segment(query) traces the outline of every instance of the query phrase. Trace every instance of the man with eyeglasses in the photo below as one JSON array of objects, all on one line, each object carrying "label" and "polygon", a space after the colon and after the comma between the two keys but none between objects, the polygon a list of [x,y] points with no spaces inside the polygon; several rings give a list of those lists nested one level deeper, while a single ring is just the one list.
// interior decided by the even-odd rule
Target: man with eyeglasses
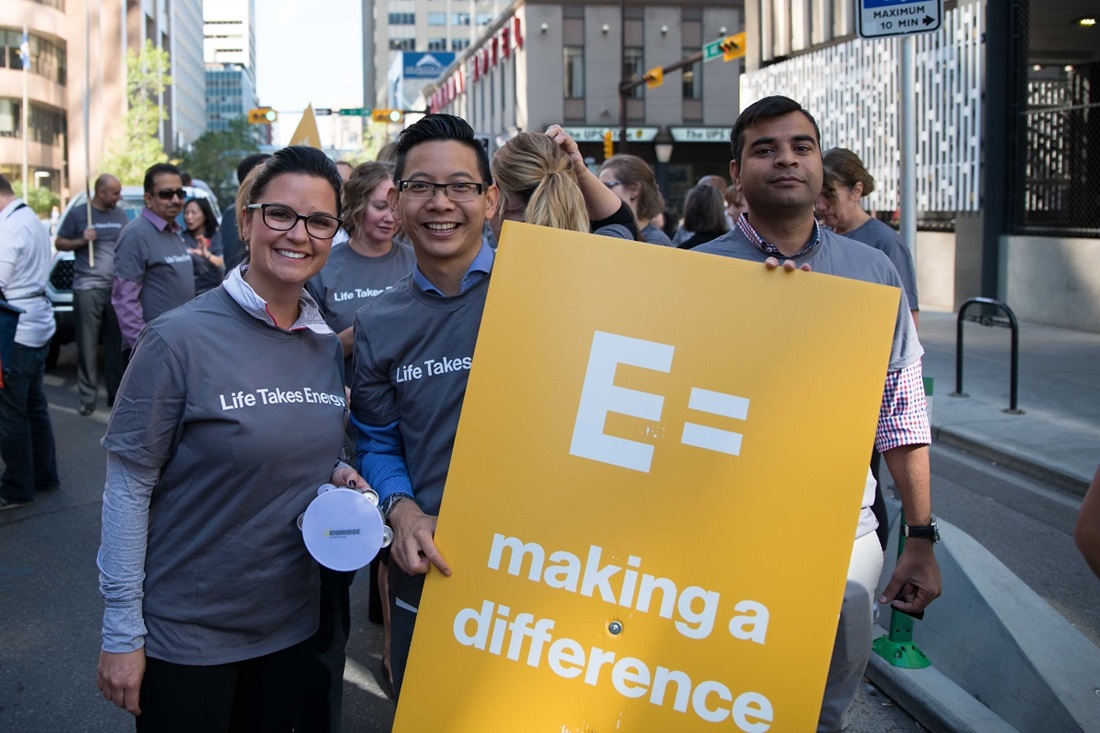
[{"label": "man with eyeglasses", "polygon": [[193,263],[176,219],[187,196],[182,186],[180,171],[173,165],[159,162],[147,170],[144,179],[144,207],[140,215],[121,231],[115,253],[115,266],[111,300],[127,350],[132,349],[145,325],[163,313],[187,302],[195,296]]},{"label": "man with eyeglasses", "polygon": [[395,534],[390,550],[391,671],[395,694],[400,692],[425,575],[432,565],[448,576],[451,570],[434,543],[434,531],[495,255],[482,239],[483,224],[494,215],[498,200],[486,152],[465,120],[451,115],[431,114],[403,131],[397,145],[395,187],[389,191],[389,202],[412,243],[416,260],[415,270],[361,308],[355,316],[353,354],[355,370],[351,388],[352,419],[361,434],[357,451],[360,471],[380,495],[384,512]]}]

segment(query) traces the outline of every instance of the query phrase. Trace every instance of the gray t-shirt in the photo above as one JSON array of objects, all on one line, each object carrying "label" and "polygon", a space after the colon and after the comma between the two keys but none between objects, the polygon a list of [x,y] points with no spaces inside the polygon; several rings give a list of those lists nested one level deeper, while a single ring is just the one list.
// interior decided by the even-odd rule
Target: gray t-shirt
[{"label": "gray t-shirt", "polygon": [[882,251],[890,258],[902,280],[907,299],[911,310],[919,310],[915,271],[911,254],[901,238],[898,232],[882,221],[872,217],[861,226],[842,235],[842,236],[858,241]]},{"label": "gray t-shirt", "polygon": [[114,276],[141,284],[140,300],[145,323],[149,323],[160,315],[189,301],[195,296],[195,275],[191,257],[181,234],[165,229],[161,231],[142,214],[122,229],[115,253]]},{"label": "gray t-shirt", "polygon": [[[807,254],[792,258],[797,265],[810,264],[812,271],[901,288],[901,279],[889,259],[880,251],[825,229],[820,229],[821,243]],[[917,362],[923,354],[903,289],[898,308],[889,363],[889,371],[898,371]],[[722,236],[696,247],[691,251],[728,256],[763,263],[769,256],[753,244],[738,227]]]},{"label": "gray t-shirt", "polygon": [[485,277],[462,295],[446,298],[427,294],[417,286],[410,274],[359,311],[355,317],[354,368],[351,396],[351,411],[363,425],[386,425],[399,420],[409,475],[417,503],[426,514],[438,514],[490,278]]},{"label": "gray t-shirt", "polygon": [[346,406],[342,376],[342,348],[333,334],[303,329],[285,332],[248,315],[223,288],[216,288],[149,325],[139,339],[119,391],[102,447],[124,458],[162,471],[150,498],[143,611],[148,633],[144,644],[149,657],[186,665],[223,664],[273,653],[308,638],[317,630],[319,575],[295,522],[332,472],[341,449]]},{"label": "gray t-shirt", "polygon": [[306,288],[318,303],[326,322],[337,333],[351,327],[356,313],[360,308],[390,288],[395,283],[413,271],[416,262],[414,252],[409,245],[395,242],[388,253],[378,257],[370,257],[359,254],[348,243],[333,247],[328,260],[322,270],[307,283]]},{"label": "gray t-shirt", "polygon": [[[362,424],[383,426],[398,421],[405,457],[415,500],[424,513],[438,515],[490,279],[486,276],[460,296],[445,298],[425,293],[409,275],[362,308],[355,316],[354,369],[351,392],[352,413]],[[391,593],[412,606],[418,606],[424,576],[410,576],[391,565]]]},{"label": "gray t-shirt", "polygon": [[[73,290],[111,289],[112,285],[116,245],[121,232],[128,222],[125,212],[118,208],[102,211],[92,207],[92,222],[97,238],[94,245],[94,254],[95,266],[91,267],[88,246],[81,247],[75,251]],[[73,206],[57,231],[57,236],[64,239],[82,239],[84,231],[88,228],[87,219],[87,206]]]},{"label": "gray t-shirt", "polygon": [[665,246],[674,246],[672,242],[664,232],[653,224],[651,223],[641,229],[639,234],[643,242]]}]

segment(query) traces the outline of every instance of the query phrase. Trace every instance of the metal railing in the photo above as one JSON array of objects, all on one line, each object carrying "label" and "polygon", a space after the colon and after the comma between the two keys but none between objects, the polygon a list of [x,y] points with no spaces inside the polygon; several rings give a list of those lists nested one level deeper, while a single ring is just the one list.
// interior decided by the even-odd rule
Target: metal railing
[{"label": "metal railing", "polygon": [[[950,396],[965,398],[969,396],[963,390],[963,358],[964,354],[963,335],[963,322],[969,320],[983,326],[1009,328],[1011,332],[1010,375],[1010,406],[1004,412],[1011,414],[1024,414],[1017,406],[1018,387],[1019,327],[1018,322],[1012,310],[1004,303],[990,298],[974,297],[967,300],[960,306],[957,319],[956,364],[956,391]],[[979,315],[966,317],[966,312],[972,305],[982,305],[984,310],[993,308],[1003,312],[1004,318],[984,312]]]}]

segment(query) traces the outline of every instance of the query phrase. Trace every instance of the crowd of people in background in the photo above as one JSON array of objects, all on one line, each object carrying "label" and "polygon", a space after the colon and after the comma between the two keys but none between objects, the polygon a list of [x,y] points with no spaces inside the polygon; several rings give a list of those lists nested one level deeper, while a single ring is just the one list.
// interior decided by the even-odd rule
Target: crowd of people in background
[{"label": "crowd of people in background", "polygon": [[[372,565],[369,578],[386,639],[380,670],[394,697],[400,695],[426,572],[451,572],[433,537],[466,384],[465,370],[431,380],[401,381],[393,367],[437,354],[472,358],[499,240],[508,220],[754,261],[771,268],[806,269],[889,285],[902,290],[876,443],[895,479],[912,535],[882,598],[872,596],[883,564],[874,509],[877,476],[868,476],[818,731],[840,730],[868,659],[874,601],[917,614],[940,594],[928,481],[929,431],[921,382],[917,292],[911,255],[899,235],[860,206],[875,182],[854,152],[837,148],[823,152],[815,119],[795,101],[773,96],[748,107],[733,126],[730,178],[707,174],[685,193],[682,214],[665,200],[647,160],[614,154],[594,173],[562,126],[514,135],[490,157],[464,119],[435,113],[410,126],[374,161],[353,165],[300,145],[242,159],[236,173],[241,188],[219,223],[206,197],[188,197],[180,170],[167,163],[151,166],[143,179],[144,208],[130,223],[119,207],[120,181],[109,173],[98,177],[88,209],[75,206],[57,228],[56,248],[75,252],[74,305],[77,328],[79,414],[91,415],[98,407],[97,349],[102,342],[109,423],[102,443],[107,455],[99,571],[106,606],[97,682],[104,697],[139,717],[139,730],[340,730],[345,652],[352,626],[349,588],[357,575],[320,568],[308,554],[294,522],[321,483],[375,490],[395,541]],[[13,353],[4,353],[0,402],[0,509],[19,508],[60,484],[41,376],[54,318],[41,292],[51,256],[43,228],[0,178],[0,298],[22,308]],[[252,398],[228,413],[216,394],[304,388],[331,397],[321,402],[271,405]],[[1083,552],[1100,523],[1083,520],[1078,530]],[[770,184],[775,170],[786,171],[783,191]]]}]

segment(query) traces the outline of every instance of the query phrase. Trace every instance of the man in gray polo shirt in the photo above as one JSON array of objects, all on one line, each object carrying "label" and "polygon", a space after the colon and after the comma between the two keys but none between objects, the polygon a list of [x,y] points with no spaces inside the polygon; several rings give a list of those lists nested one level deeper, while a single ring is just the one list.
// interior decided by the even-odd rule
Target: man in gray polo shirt
[{"label": "man in gray polo shirt", "polygon": [[[114,255],[119,235],[128,222],[127,215],[116,206],[121,198],[120,180],[111,174],[102,174],[95,180],[94,195],[90,202],[91,222],[88,221],[88,207],[73,206],[60,225],[55,242],[57,251],[75,251],[75,266],[72,286],[78,355],[78,384],[81,416],[88,416],[95,410],[97,394],[97,350],[101,335],[104,346],[104,360],[108,407],[112,406],[122,376],[123,362],[121,335],[111,302]],[[89,255],[94,248],[94,257]]]},{"label": "man in gray polo shirt", "polygon": [[195,296],[193,264],[175,218],[180,213],[186,196],[178,169],[171,164],[161,163],[151,166],[146,172],[144,182],[144,207],[140,215],[122,230],[115,253],[114,276],[111,300],[126,346],[132,349],[145,325],[163,313],[190,301]]}]

